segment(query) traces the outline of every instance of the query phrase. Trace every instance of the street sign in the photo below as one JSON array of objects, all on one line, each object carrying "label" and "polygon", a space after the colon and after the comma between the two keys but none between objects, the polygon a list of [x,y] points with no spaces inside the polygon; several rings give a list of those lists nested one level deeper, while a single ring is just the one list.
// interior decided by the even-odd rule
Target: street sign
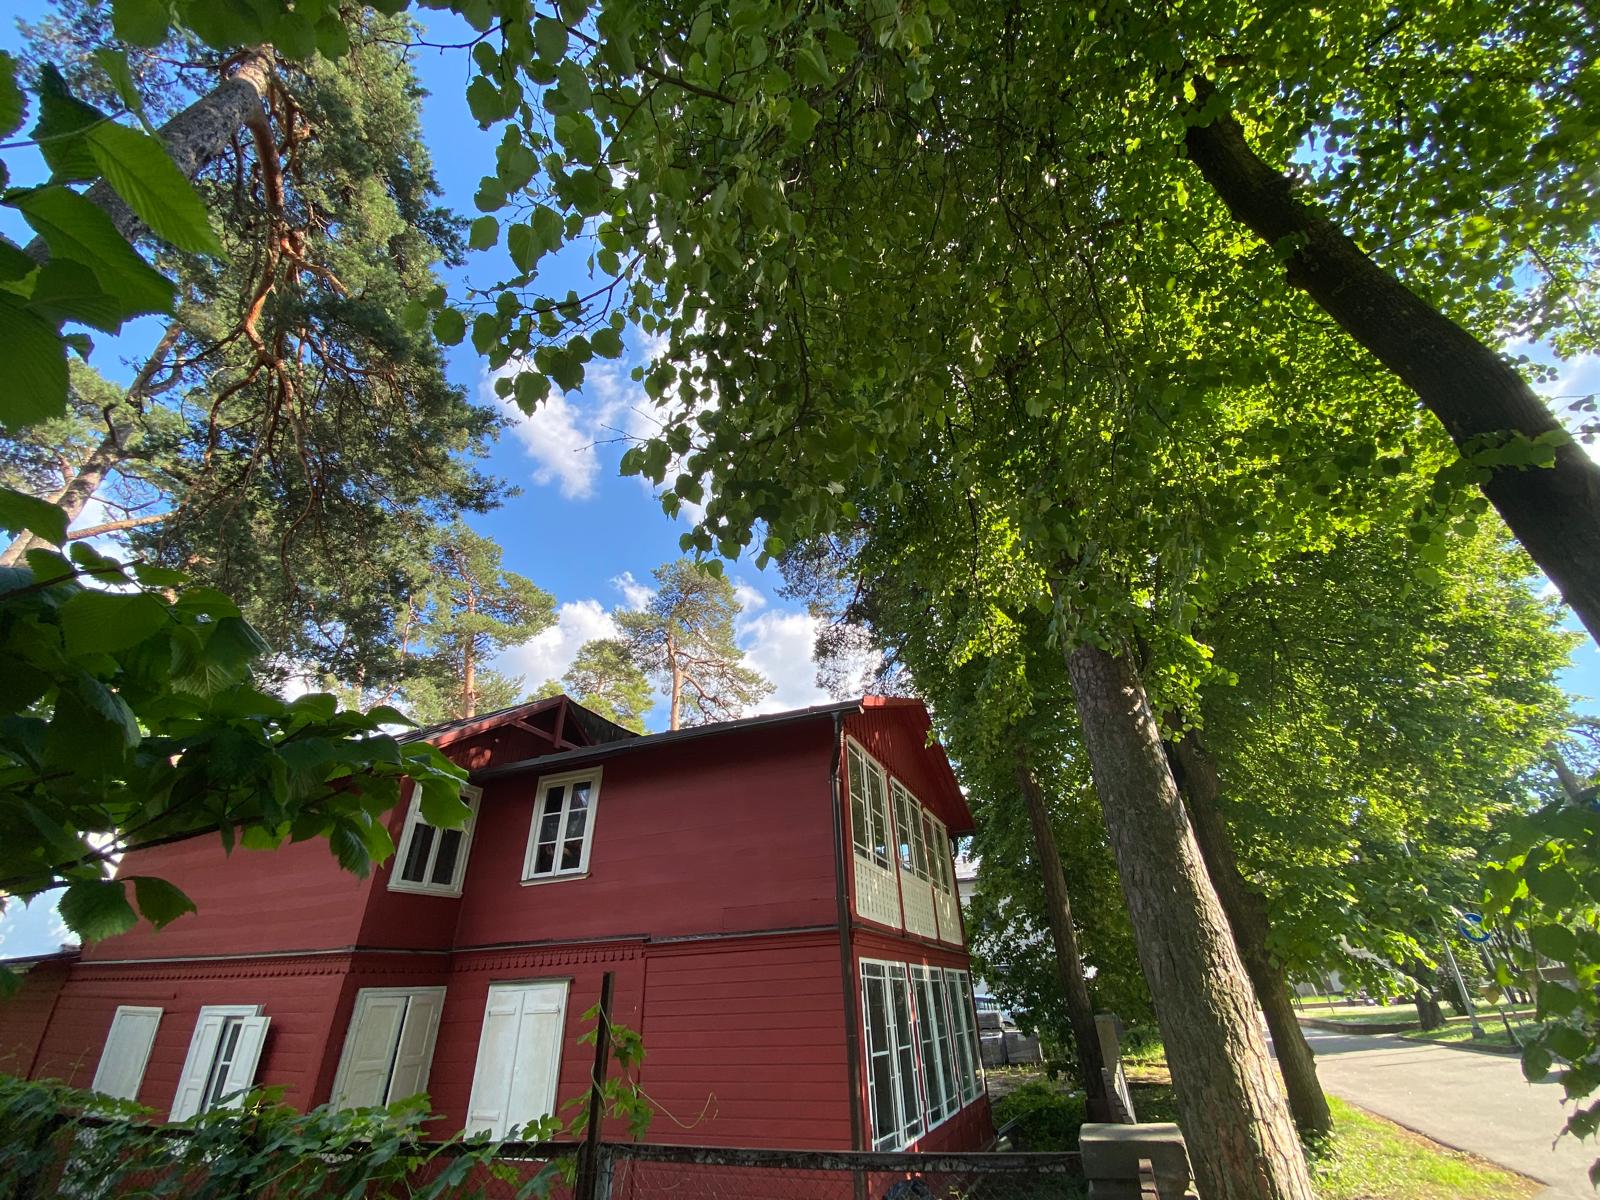
[{"label": "street sign", "polygon": [[1457,927],[1462,936],[1473,943],[1483,943],[1489,941],[1491,935],[1483,927],[1483,918],[1481,914],[1469,912],[1460,913]]}]

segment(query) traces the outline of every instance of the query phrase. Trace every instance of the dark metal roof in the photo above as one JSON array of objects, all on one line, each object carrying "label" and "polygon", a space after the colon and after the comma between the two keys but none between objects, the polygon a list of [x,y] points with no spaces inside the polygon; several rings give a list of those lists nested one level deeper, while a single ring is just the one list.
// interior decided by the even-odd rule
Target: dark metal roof
[{"label": "dark metal roof", "polygon": [[471,777],[475,783],[532,771],[544,771],[559,766],[583,764],[629,752],[724,734],[824,717],[862,709],[864,703],[859,699],[697,726],[631,738],[537,757],[474,771]]}]

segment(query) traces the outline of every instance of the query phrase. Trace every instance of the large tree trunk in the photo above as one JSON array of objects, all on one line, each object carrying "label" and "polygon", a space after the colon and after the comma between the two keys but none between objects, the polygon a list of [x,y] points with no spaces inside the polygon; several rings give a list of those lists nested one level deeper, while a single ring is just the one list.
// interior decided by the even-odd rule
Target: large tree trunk
[{"label": "large tree trunk", "polygon": [[[1287,282],[1305,291],[1355,340],[1404,381],[1441,422],[1459,447],[1481,437],[1517,433],[1533,439],[1562,428],[1547,406],[1508,362],[1380,267],[1330,221],[1298,200],[1291,180],[1255,155],[1233,115],[1225,113],[1205,125],[1191,125],[1186,134],[1186,152],[1235,217],[1272,246],[1294,246],[1286,261]],[[1596,640],[1600,642],[1600,467],[1571,441],[1557,448],[1551,468],[1496,468],[1482,491]],[[1200,102],[1210,93],[1202,80]]]},{"label": "large tree trunk", "polygon": [[1306,1041],[1293,1008],[1286,973],[1268,945],[1269,921],[1265,900],[1241,872],[1226,823],[1218,803],[1219,785],[1217,770],[1192,730],[1172,749],[1181,788],[1205,865],[1232,930],[1234,941],[1265,1016],[1295,1123],[1304,1134],[1327,1134],[1333,1127],[1331,1112],[1317,1075],[1313,1052]]},{"label": "large tree trunk", "polygon": [[1093,1121],[1113,1121],[1117,1114],[1108,1097],[1106,1071],[1073,921],[1068,889],[1046,799],[1024,751],[1019,752],[1016,777],[1027,808],[1035,852],[1043,880],[1047,917],[1055,952],[1056,971],[1066,1005],[1085,1088],[1088,1118]]},{"label": "large tree trunk", "polygon": [[1067,654],[1067,663],[1096,787],[1115,854],[1142,967],[1154,1001],[1197,1182],[1204,1200],[1312,1200],[1303,1152],[1256,1021],[1253,997],[1224,915],[1209,880],[1175,784],[1143,686],[1126,658],[1085,644]]},{"label": "large tree trunk", "polygon": [[[242,55],[229,77],[164,124],[158,132],[170,155],[184,176],[191,179],[201,168],[228,148],[235,133],[261,117],[272,73],[273,53],[268,45],[251,49]],[[85,195],[107,213],[121,234],[131,242],[146,233],[145,226],[103,179],[89,189]],[[48,255],[43,237],[35,237],[25,250],[39,262]]]}]

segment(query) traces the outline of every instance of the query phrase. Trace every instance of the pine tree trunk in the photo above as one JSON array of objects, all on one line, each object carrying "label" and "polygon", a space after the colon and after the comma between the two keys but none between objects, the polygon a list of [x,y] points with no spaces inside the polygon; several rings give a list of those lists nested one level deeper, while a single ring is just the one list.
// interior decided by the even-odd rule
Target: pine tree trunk
[{"label": "pine tree trunk", "polygon": [[678,730],[680,726],[680,710],[684,675],[679,665],[675,646],[670,636],[667,641],[667,653],[670,664],[670,697],[669,730]]},{"label": "pine tree trunk", "polygon": [[1028,813],[1035,854],[1043,880],[1047,918],[1054,946],[1056,969],[1071,1027],[1086,1094],[1088,1117],[1091,1121],[1114,1121],[1116,1112],[1107,1095],[1106,1065],[1102,1058],[1093,1009],[1073,922],[1069,894],[1046,798],[1023,749],[1018,756],[1017,779]]},{"label": "pine tree trunk", "polygon": [[1205,865],[1233,934],[1235,944],[1265,1016],[1294,1121],[1303,1134],[1327,1134],[1333,1127],[1331,1112],[1317,1075],[1313,1053],[1305,1038],[1294,1010],[1286,974],[1268,945],[1269,921],[1265,900],[1240,870],[1225,819],[1218,804],[1219,782],[1217,771],[1196,734],[1191,731],[1172,749],[1181,771],[1181,789]]},{"label": "pine tree trunk", "polygon": [[[1286,263],[1287,280],[1317,302],[1350,336],[1404,381],[1444,426],[1459,448],[1485,435],[1495,437],[1514,432],[1532,439],[1562,429],[1558,421],[1513,366],[1374,262],[1329,220],[1300,202],[1290,179],[1256,156],[1232,114],[1223,114],[1207,125],[1191,125],[1186,134],[1187,153],[1235,218],[1271,245],[1293,245]],[[1594,639],[1600,640],[1600,468],[1577,443],[1557,447],[1552,468],[1497,468],[1482,489],[1531,557],[1553,582]],[[1211,91],[1202,81],[1200,103]]]},{"label": "pine tree trunk", "polygon": [[1085,644],[1066,655],[1094,780],[1117,862],[1142,967],[1154,1001],[1199,1190],[1205,1200],[1312,1200],[1304,1156],[1257,1024],[1250,987],[1179,798],[1142,684],[1126,658]]},{"label": "pine tree trunk", "polygon": [[[230,146],[234,133],[261,116],[272,73],[273,51],[268,45],[246,51],[228,78],[165,123],[158,133],[180,171],[189,179]],[[145,226],[105,181],[94,184],[85,195],[109,215],[120,233],[131,243],[146,232]],[[25,249],[38,262],[48,255],[42,237],[35,237]]]}]

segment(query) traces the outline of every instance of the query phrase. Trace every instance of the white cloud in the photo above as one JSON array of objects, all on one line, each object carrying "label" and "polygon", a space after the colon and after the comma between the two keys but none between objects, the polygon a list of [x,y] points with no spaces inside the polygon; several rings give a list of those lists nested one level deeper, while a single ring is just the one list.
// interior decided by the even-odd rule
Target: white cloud
[{"label": "white cloud", "polygon": [[734,586],[735,597],[742,607],[745,614],[753,613],[766,606],[768,602],[766,596],[756,588],[744,582],[736,582]]},{"label": "white cloud", "polygon": [[535,464],[531,479],[540,486],[557,485],[563,497],[570,499],[585,499],[593,494],[600,467],[595,433],[583,419],[583,415],[562,393],[552,393],[531,415],[524,413],[511,401],[502,402],[513,423],[512,432]]},{"label": "white cloud", "polygon": [[559,608],[557,623],[527,642],[508,648],[495,660],[495,669],[511,675],[523,677],[530,691],[549,679],[558,678],[569,668],[578,651],[585,642],[599,638],[616,637],[619,631],[610,615],[596,598],[563,603]]},{"label": "white cloud", "polygon": [[830,698],[815,682],[816,666],[812,656],[816,625],[815,619],[803,611],[770,610],[741,623],[740,642],[746,653],[746,664],[762,673],[775,685],[775,691],[747,715],[780,711],[826,702]]},{"label": "white cloud", "polygon": [[637,580],[630,571],[624,571],[609,582],[620,591],[627,607],[636,611],[643,609],[655,594],[655,590]]}]

